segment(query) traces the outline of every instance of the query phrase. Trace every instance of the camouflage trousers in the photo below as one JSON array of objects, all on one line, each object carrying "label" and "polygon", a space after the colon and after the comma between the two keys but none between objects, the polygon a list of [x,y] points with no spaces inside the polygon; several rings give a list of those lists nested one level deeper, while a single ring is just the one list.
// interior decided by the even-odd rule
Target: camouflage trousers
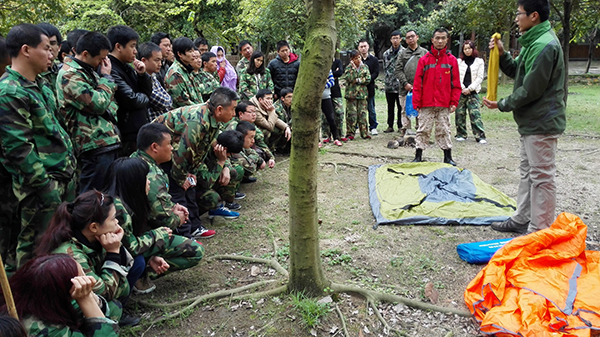
[{"label": "camouflage trousers", "polygon": [[[154,246],[142,254],[147,261],[149,261],[151,257],[156,256],[162,257],[170,266],[168,270],[159,276],[163,276],[169,273],[190,268],[198,264],[204,256],[205,250],[203,246],[194,240],[178,235],[172,235],[167,241],[159,240],[154,244]],[[154,273],[151,268],[148,268],[150,278],[154,279],[160,277]]]},{"label": "camouflage trousers", "polygon": [[426,149],[430,138],[430,134],[435,122],[435,138],[438,145],[441,149],[452,149],[451,134],[450,109],[441,107],[422,107],[418,117],[419,128],[418,128],[416,138],[416,149]]},{"label": "camouflage trousers", "polygon": [[[59,204],[55,202],[48,202],[41,194],[45,192],[20,194],[17,187],[12,187],[17,197],[21,196],[19,204],[21,229],[17,239],[16,254],[16,258],[17,270],[33,257],[33,252],[35,249],[35,244],[45,231]],[[52,189],[57,190],[62,202],[66,201],[69,202],[75,199],[76,178],[66,182],[51,181]]]},{"label": "camouflage trousers", "polygon": [[[343,131],[344,117],[343,98],[339,97],[331,98],[334,108],[334,119],[337,127],[341,135]],[[325,115],[321,113],[321,130],[322,138],[331,138],[331,132]]]},{"label": "camouflage trousers", "polygon": [[[405,107],[406,105],[406,96],[399,95],[399,99],[402,111],[401,112],[401,119],[402,125],[401,130],[405,132],[407,130],[412,129],[411,123],[411,119],[407,116]],[[415,126],[418,130],[418,119],[416,119],[416,126]]]},{"label": "camouflage trousers", "polygon": [[477,93],[474,92],[468,95],[461,94],[458,106],[455,112],[455,121],[457,133],[456,134],[457,137],[467,138],[467,129],[466,124],[467,110],[468,112],[472,131],[476,139],[485,139],[485,134],[483,124],[481,117],[480,108],[481,104]]},{"label": "camouflage trousers", "polygon": [[228,185],[224,186],[220,185],[218,181],[212,186],[212,189],[202,189],[197,186],[196,189],[196,201],[198,205],[200,215],[218,207],[221,201],[221,200],[228,203],[234,202],[235,194],[238,190],[244,175],[244,168],[240,165],[233,165],[233,168],[230,172],[230,180]]},{"label": "camouflage trousers", "polygon": [[368,135],[367,130],[368,130],[367,119],[367,99],[354,99],[346,98],[346,124],[347,128],[346,135],[354,136],[357,122],[359,128],[361,137],[365,139]]},{"label": "camouflage trousers", "polygon": [[2,200],[0,203],[0,253],[7,272],[12,272],[16,271],[16,248],[18,235],[20,231],[20,225],[18,216],[18,209],[19,203],[12,189],[12,183],[10,174],[0,164],[0,200]]}]

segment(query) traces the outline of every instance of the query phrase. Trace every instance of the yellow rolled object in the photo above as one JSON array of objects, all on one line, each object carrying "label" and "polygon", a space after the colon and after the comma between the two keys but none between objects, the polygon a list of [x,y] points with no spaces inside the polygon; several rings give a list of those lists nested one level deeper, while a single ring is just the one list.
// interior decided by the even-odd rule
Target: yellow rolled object
[{"label": "yellow rolled object", "polygon": [[[487,94],[487,99],[491,101],[497,101],[497,91],[499,75],[499,58],[500,56],[498,48],[495,46],[490,52],[489,60],[488,65],[488,71]],[[501,34],[495,33],[492,37],[495,41],[501,38]]]}]

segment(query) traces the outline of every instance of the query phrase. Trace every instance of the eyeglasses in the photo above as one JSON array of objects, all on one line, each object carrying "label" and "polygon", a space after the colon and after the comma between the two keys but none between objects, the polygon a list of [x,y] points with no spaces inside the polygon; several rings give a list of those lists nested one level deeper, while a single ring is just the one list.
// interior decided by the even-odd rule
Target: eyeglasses
[{"label": "eyeglasses", "polygon": [[521,12],[517,11],[516,13],[515,11],[515,16],[524,15],[528,16],[532,13],[528,12]]}]

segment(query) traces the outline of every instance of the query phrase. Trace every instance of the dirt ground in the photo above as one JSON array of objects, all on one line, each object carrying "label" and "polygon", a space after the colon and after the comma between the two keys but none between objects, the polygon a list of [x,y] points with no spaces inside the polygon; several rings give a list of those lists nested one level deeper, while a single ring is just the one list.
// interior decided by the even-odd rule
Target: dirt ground
[{"label": "dirt ground", "polygon": [[[429,303],[424,294],[425,285],[431,282],[439,293],[438,306],[467,310],[463,300],[464,289],[484,266],[469,264],[459,259],[456,250],[457,244],[510,237],[515,235],[496,232],[485,226],[383,226],[373,229],[375,221],[368,201],[367,170],[358,166],[352,167],[340,163],[368,165],[411,161],[414,155],[414,148],[387,149],[386,144],[396,135],[380,133],[371,140],[355,140],[338,147],[329,144],[321,150],[318,159],[320,163],[318,192],[322,262],[327,278],[333,281],[399,295]],[[235,254],[269,259],[274,255],[286,269],[288,261],[288,159],[279,156],[276,168],[257,173],[258,183],[243,185],[241,190],[248,196],[242,200],[241,218],[232,221],[206,220],[205,225],[217,231],[217,236],[202,241],[206,249],[206,260],[190,270],[168,275],[156,281],[157,289],[151,294],[134,296],[133,300],[160,303],[168,303],[264,280],[277,280],[268,287],[280,286],[285,279],[273,269],[261,264],[235,261],[212,260],[211,256],[219,254]],[[202,303],[178,318],[156,326],[148,322],[177,308],[151,309],[140,304],[136,305],[136,313],[144,316],[145,325],[125,331],[124,335],[143,336],[343,336],[342,323],[334,308],[311,330],[292,303],[289,294],[248,300],[233,300],[229,298]],[[600,240],[600,212],[596,202],[600,199],[600,165],[597,134],[574,134],[568,132],[559,139],[557,158],[557,212],[569,212],[581,217],[588,226],[588,249],[598,249]],[[517,191],[518,176],[519,140],[514,122],[509,118],[502,120],[487,118],[496,112],[486,111],[483,116],[489,144],[482,145],[469,138],[466,142],[454,142],[453,157],[460,167],[467,168],[488,183],[514,198]],[[450,331],[455,336],[478,336],[476,324],[469,318],[417,310],[401,305],[380,303],[378,308],[390,326],[403,332],[404,336],[446,336]],[[362,297],[351,294],[340,294],[337,305],[345,317],[350,336],[379,336],[396,335],[386,330]],[[442,151],[433,145],[423,153],[426,161],[442,161]],[[380,121],[386,120],[380,112]]]}]

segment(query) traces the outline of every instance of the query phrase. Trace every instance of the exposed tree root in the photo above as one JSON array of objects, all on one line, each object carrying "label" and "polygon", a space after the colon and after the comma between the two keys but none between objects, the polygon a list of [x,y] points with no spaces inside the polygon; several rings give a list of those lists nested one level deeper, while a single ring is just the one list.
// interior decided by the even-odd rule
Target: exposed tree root
[{"label": "exposed tree root", "polygon": [[338,165],[346,166],[356,168],[363,169],[367,169],[367,171],[369,167],[365,165],[359,164],[345,163],[327,162],[319,162],[319,164],[324,165],[330,165],[334,166],[334,171],[337,175],[337,171]]},{"label": "exposed tree root", "polygon": [[232,260],[245,261],[265,264],[270,266],[278,272],[284,276],[289,277],[288,271],[283,268],[279,263],[279,262],[274,259],[269,259],[271,260],[266,259],[250,257],[238,255],[214,255],[208,259],[227,260]]},{"label": "exposed tree root", "polygon": [[391,331],[396,333],[399,336],[409,336],[405,333],[397,329],[390,327],[387,322],[383,317],[380,312],[374,300],[367,298],[367,302],[372,308],[375,314],[387,331]]},{"label": "exposed tree root", "polygon": [[336,302],[335,304],[335,308],[338,315],[341,321],[342,327],[344,334],[345,337],[349,337],[350,336],[347,329],[344,316],[338,306]]},{"label": "exposed tree root", "polygon": [[252,293],[239,295],[231,298],[233,300],[250,299],[259,298],[278,295],[287,291],[287,284],[276,288],[269,290],[261,292]]},{"label": "exposed tree root", "polygon": [[403,156],[387,155],[383,156],[379,155],[373,155],[362,153],[334,150],[329,150],[328,153],[333,153],[345,155],[359,156],[367,158],[386,159],[397,159],[407,161],[411,161],[413,158],[409,156]]}]

